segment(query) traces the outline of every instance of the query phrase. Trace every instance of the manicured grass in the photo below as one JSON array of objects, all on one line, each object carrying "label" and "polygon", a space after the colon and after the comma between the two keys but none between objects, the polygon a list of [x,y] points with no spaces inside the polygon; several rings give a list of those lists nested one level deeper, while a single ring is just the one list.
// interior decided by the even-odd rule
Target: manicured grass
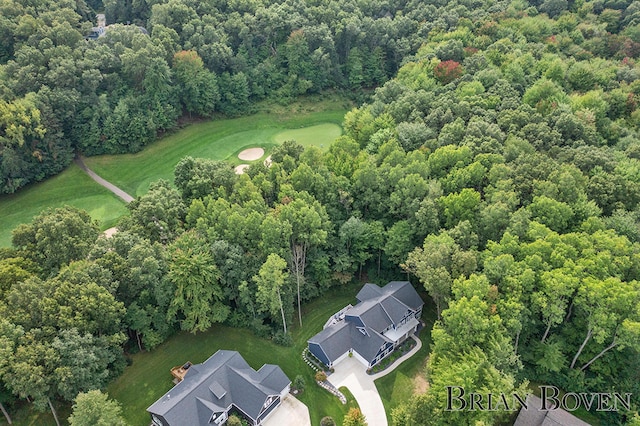
[{"label": "manicured grass", "polygon": [[279,144],[280,144],[288,140],[294,140],[306,147],[309,146],[317,146],[324,151],[328,150],[330,143],[340,136],[342,132],[341,127],[332,123],[325,123],[298,129],[288,130],[280,132],[274,135],[273,139]]},{"label": "manicured grass", "polygon": [[403,363],[391,373],[375,381],[376,386],[383,402],[389,423],[391,420],[391,413],[392,409],[407,401],[414,395],[415,389],[414,379],[421,374],[423,378],[425,374],[424,370],[427,357],[430,352],[431,340],[430,330],[431,330],[436,318],[435,311],[431,298],[421,292],[421,296],[426,303],[423,309],[423,314],[422,318],[426,325],[420,333],[420,339],[422,342],[422,348],[414,355]]},{"label": "manicured grass", "polygon": [[0,247],[7,247],[11,245],[11,231],[20,224],[31,222],[34,217],[47,208],[61,207],[65,205],[71,205],[88,211],[93,218],[99,221],[102,229],[106,229],[114,225],[119,217],[126,214],[127,210],[124,203],[110,192],[95,183],[73,163],[69,168],[57,175],[40,183],[32,185],[14,194],[0,196]]},{"label": "manicured grass", "polygon": [[300,373],[308,384],[299,399],[308,406],[313,425],[319,425],[320,419],[327,415],[341,421],[351,405],[342,405],[337,398],[316,385],[314,379],[314,371],[304,363],[301,355],[308,339],[320,330],[328,317],[352,301],[357,291],[355,286],[337,288],[303,308],[303,327],[293,326],[294,347],[281,347],[268,340],[255,337],[250,331],[222,326],[216,326],[204,333],[192,334],[180,332],[151,352],[140,353],[132,356],[132,363],[119,378],[112,382],[108,388],[109,395],[121,403],[127,420],[131,426],[140,426],[149,425],[150,418],[145,409],[170,389],[173,385],[169,371],[172,367],[188,361],[195,363],[202,362],[219,349],[238,350],[252,367],[258,369],[265,363],[278,364],[292,381]]},{"label": "manicured grass", "polygon": [[[283,140],[296,139],[305,146],[315,145],[327,150],[331,142],[341,134],[340,124],[345,113],[351,106],[346,100],[335,96],[316,96],[301,99],[287,106],[265,103],[258,105],[258,114],[234,119],[214,119],[210,121],[191,124],[157,141],[136,154],[91,157],[86,159],[86,164],[100,175],[134,196],[141,195],[147,191],[150,183],[161,178],[173,181],[173,170],[178,161],[187,155],[228,161],[234,165],[242,163],[237,157],[238,152],[250,147],[263,147],[268,155],[271,149]],[[89,211],[92,217],[100,222],[102,230],[114,225],[127,211],[123,202],[108,191],[95,183],[76,166],[72,164],[67,170],[41,183],[29,186],[16,194],[0,196],[0,247],[11,246],[11,231],[20,224],[29,222],[44,209],[69,204]]]},{"label": "manicured grass", "polygon": [[265,149],[265,157],[278,144],[295,136],[302,145],[315,145],[326,149],[333,140],[341,134],[340,124],[346,111],[341,103],[333,102],[319,105],[327,109],[318,111],[281,113],[270,111],[234,119],[214,120],[192,124],[163,138],[136,154],[112,155],[86,158],[87,165],[100,175],[134,196],[144,194],[148,189],[150,183],[161,178],[173,182],[173,171],[177,163],[186,156],[225,160],[233,164],[250,163],[239,160],[236,155],[246,148],[259,147]]}]

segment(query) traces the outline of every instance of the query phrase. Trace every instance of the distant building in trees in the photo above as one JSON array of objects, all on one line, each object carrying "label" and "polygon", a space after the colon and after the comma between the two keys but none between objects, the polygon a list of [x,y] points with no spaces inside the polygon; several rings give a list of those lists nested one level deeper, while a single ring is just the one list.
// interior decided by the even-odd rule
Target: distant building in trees
[{"label": "distant building in trees", "polygon": [[[522,407],[513,426],[589,426],[589,424],[579,419],[570,413],[561,408],[542,410],[542,401],[539,397],[529,394],[526,401],[527,407]],[[552,406],[551,402],[549,405]]]},{"label": "distant building in trees", "polygon": [[[104,14],[97,14],[96,16],[97,26],[92,28],[90,32],[85,37],[86,40],[96,40],[100,37],[104,36],[107,31],[109,26],[106,25],[106,18]],[[148,31],[144,27],[138,26],[139,31],[143,34],[148,35]]]}]

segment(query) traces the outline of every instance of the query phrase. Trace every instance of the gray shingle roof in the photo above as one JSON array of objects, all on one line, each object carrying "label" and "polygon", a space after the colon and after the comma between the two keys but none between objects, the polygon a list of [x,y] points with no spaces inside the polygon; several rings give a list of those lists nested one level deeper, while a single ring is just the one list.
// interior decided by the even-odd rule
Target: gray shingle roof
[{"label": "gray shingle roof", "polygon": [[562,409],[550,410],[540,410],[543,401],[538,397],[531,394],[527,396],[527,409],[522,408],[517,417],[514,426],[589,426],[589,424],[579,419],[570,413]]},{"label": "gray shingle roof", "polygon": [[212,413],[226,411],[232,404],[249,416],[256,419],[259,415],[268,396],[280,394],[291,382],[277,365],[265,365],[257,372],[251,368],[238,352],[219,350],[203,363],[191,366],[183,380],[147,409],[148,412],[160,415],[172,425],[208,425]]},{"label": "gray shingle roof", "polygon": [[391,295],[401,302],[415,310],[419,308],[424,303],[411,283],[407,281],[392,281],[380,290],[385,294]]},{"label": "gray shingle roof", "polygon": [[238,369],[230,367],[227,372],[231,393],[234,397],[234,404],[246,414],[255,420],[257,418],[265,401],[270,394],[279,394],[281,390],[280,391],[270,390],[260,384],[257,380],[256,374],[253,369]]},{"label": "gray shingle roof", "polygon": [[[380,348],[384,343],[390,340],[381,334],[389,327],[400,322],[405,316],[409,310],[416,311],[424,305],[422,300],[409,281],[394,281],[381,288],[374,284],[365,284],[356,297],[360,302],[345,312],[345,320],[329,326],[311,338],[308,342],[318,344],[332,362],[352,348],[367,360],[372,361]],[[359,317],[365,325],[366,335],[361,332],[356,325],[352,323],[349,317]]]},{"label": "gray shingle roof", "polygon": [[319,344],[332,362],[351,348],[352,348],[350,323],[342,321],[334,325],[326,328],[311,338],[308,342]]},{"label": "gray shingle roof", "polygon": [[361,302],[372,298],[379,297],[382,293],[380,287],[374,284],[368,283],[363,286],[356,296],[356,299]]},{"label": "gray shingle roof", "polygon": [[394,297],[389,297],[380,301],[380,305],[384,310],[386,314],[391,320],[394,324],[398,324],[404,317],[408,310],[407,305],[401,302]]},{"label": "gray shingle roof", "polygon": [[347,315],[359,316],[366,326],[378,331],[382,331],[392,324],[392,321],[378,301],[374,299],[370,299],[357,305],[348,312]]},{"label": "gray shingle roof", "polygon": [[289,385],[290,381],[279,366],[271,364],[265,364],[258,370],[257,374],[259,375],[261,383],[268,388],[273,389],[283,389]]},{"label": "gray shingle roof", "polygon": [[364,358],[369,361],[373,360],[383,344],[389,340],[371,328],[365,327],[368,334],[368,337],[363,334],[352,324],[350,328],[351,330],[352,343],[354,350]]}]

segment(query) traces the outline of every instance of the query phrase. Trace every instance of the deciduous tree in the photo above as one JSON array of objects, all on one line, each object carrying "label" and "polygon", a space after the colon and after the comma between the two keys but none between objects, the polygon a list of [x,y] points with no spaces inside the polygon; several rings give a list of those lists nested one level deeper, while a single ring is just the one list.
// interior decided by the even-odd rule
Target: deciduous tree
[{"label": "deciduous tree", "polygon": [[252,278],[257,286],[256,301],[261,311],[268,312],[274,320],[280,313],[282,321],[283,330],[286,335],[287,327],[283,294],[286,290],[285,286],[288,278],[287,267],[287,262],[282,258],[276,254],[270,254],[265,262],[261,267],[259,273]]},{"label": "deciduous tree", "polygon": [[230,311],[228,307],[222,301],[224,294],[219,282],[220,274],[214,262],[205,240],[193,231],[187,231],[182,235],[168,248],[170,255],[168,278],[175,285],[175,290],[168,314],[169,318],[177,318],[181,323],[182,328],[191,332],[206,331],[213,323],[222,322],[226,319]]},{"label": "deciduous tree", "polygon": [[122,411],[118,402],[108,399],[108,395],[103,393],[99,390],[92,390],[85,393],[79,393],[75,399],[72,409],[72,413],[68,419],[70,426],[126,426],[126,423],[122,416]]}]

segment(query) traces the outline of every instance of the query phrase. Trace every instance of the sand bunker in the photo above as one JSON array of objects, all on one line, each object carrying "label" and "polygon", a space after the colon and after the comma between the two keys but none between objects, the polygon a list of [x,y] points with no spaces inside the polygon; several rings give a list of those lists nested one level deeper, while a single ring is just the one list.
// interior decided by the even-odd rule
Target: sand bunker
[{"label": "sand bunker", "polygon": [[272,162],[271,157],[271,155],[270,155],[264,160],[264,164],[266,167],[270,167]]},{"label": "sand bunker", "polygon": [[107,239],[113,236],[118,230],[115,226],[104,231],[103,233]]},{"label": "sand bunker", "polygon": [[260,159],[264,154],[264,150],[261,148],[251,148],[243,151],[238,154],[238,158],[241,160],[246,161],[252,161]]},{"label": "sand bunker", "polygon": [[247,164],[241,164],[237,166],[236,165],[235,170],[234,168],[236,174],[243,174],[245,169],[249,167],[249,165]]}]

